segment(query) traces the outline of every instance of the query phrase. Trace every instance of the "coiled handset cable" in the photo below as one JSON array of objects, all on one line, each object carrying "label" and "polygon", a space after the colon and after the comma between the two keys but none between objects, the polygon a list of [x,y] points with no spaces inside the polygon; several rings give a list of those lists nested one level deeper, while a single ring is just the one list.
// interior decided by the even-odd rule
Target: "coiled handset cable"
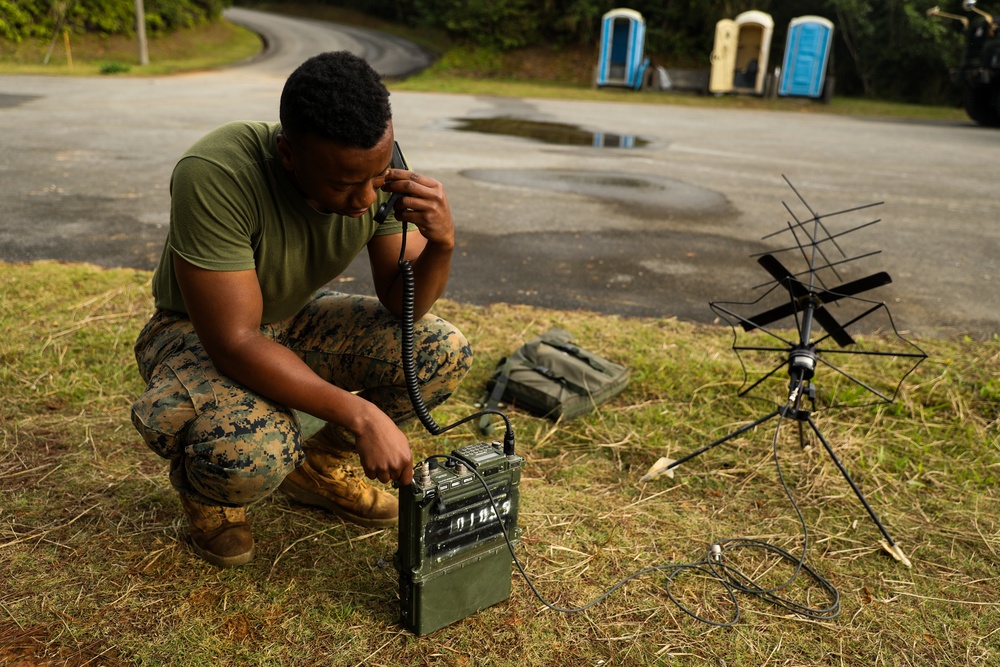
[{"label": "coiled handset cable", "polygon": [[[664,588],[667,596],[680,611],[698,621],[710,626],[727,627],[735,625],[741,618],[742,608],[737,597],[739,593],[758,597],[799,616],[814,620],[826,620],[836,617],[840,611],[840,596],[836,586],[804,562],[810,539],[805,519],[784,477],[778,453],[780,421],[772,439],[773,456],[781,485],[795,512],[802,529],[803,543],[800,554],[796,555],[765,541],[749,538],[727,538],[713,543],[703,559],[694,562],[665,564],[647,567],[628,575],[589,602],[577,607],[561,607],[546,600],[534,584],[517,555],[492,492],[486,480],[474,468],[469,470],[475,476],[485,492],[514,563],[535,597],[549,610],[561,613],[579,613],[594,607],[629,582],[647,574],[660,573],[665,575]],[[693,572],[697,573],[722,588],[732,608],[731,616],[724,619],[710,618],[693,610],[676,595],[672,586],[680,575]],[[756,550],[792,566],[792,573],[782,582],[769,587],[760,586],[753,577],[729,562],[726,555],[743,549]],[[823,606],[810,606],[782,596],[781,592],[790,588],[803,573],[829,598],[829,603]],[[444,459],[459,463],[460,459],[446,455],[436,455],[427,459]]]},{"label": "coiled handset cable", "polygon": [[[439,435],[456,427],[486,415],[497,415],[504,421],[505,427],[503,450],[506,456],[515,455],[515,435],[509,419],[505,413],[492,409],[486,409],[459,420],[445,427],[439,426],[433,418],[421,394],[416,372],[416,359],[414,351],[415,331],[415,282],[412,263],[405,257],[408,223],[400,221],[402,225],[400,251],[397,263],[402,279],[401,332],[401,359],[407,392],[417,417],[426,430],[433,435]],[[375,215],[375,221],[381,224],[393,209],[401,194],[393,193],[388,200],[381,205]],[[394,168],[409,169],[398,143],[394,143],[392,162]]]}]

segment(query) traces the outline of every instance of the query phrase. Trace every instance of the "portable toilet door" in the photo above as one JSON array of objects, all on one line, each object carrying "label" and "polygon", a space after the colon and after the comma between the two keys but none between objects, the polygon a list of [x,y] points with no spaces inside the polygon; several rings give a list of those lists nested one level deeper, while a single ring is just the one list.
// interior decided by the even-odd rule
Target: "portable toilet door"
[{"label": "portable toilet door", "polygon": [[739,28],[732,19],[722,19],[716,23],[715,36],[713,48],[710,58],[711,65],[709,83],[709,92],[715,94],[727,93],[733,91],[733,84]]},{"label": "portable toilet door", "polygon": [[826,73],[831,47],[834,25],[830,20],[817,16],[800,16],[792,19],[789,24],[779,90],[780,96],[798,96],[818,98],[823,95]]},{"label": "portable toilet door", "polygon": [[774,22],[770,15],[760,11],[752,10],[739,14],[734,20],[738,29],[733,85],[733,91],[751,93],[762,95],[767,74],[770,45],[773,33]]},{"label": "portable toilet door", "polygon": [[632,9],[618,8],[609,11],[602,16],[602,32],[597,77],[596,82],[598,86],[623,86],[637,89],[641,87],[646,63],[643,58],[645,26],[644,19],[640,13]]}]

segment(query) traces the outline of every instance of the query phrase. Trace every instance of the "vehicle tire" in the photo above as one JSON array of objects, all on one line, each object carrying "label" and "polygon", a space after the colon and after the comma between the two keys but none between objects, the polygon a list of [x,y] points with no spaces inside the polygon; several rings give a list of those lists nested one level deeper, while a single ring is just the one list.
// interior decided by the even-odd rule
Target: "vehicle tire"
[{"label": "vehicle tire", "polygon": [[964,94],[964,107],[970,118],[980,125],[991,127],[1000,127],[1000,91],[988,86],[981,86],[977,87],[966,87]]}]

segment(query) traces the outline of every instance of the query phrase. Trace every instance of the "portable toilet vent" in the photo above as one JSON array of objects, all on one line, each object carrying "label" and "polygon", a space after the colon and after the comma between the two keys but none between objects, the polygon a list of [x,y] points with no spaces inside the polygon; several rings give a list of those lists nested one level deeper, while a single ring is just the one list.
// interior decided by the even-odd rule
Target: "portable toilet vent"
[{"label": "portable toilet vent", "polygon": [[709,92],[718,94],[732,92],[763,94],[768,66],[768,61],[774,23],[770,15],[760,11],[752,10],[739,14],[734,20],[723,19],[716,23],[715,40],[711,57],[711,68],[709,84]]},{"label": "portable toilet vent", "polygon": [[778,93],[782,96],[797,96],[817,98],[823,96],[827,68],[830,54],[834,25],[830,20],[817,16],[802,16],[791,19],[789,25]]},{"label": "portable toilet vent", "polygon": [[643,58],[645,27],[645,23],[641,14],[633,9],[619,8],[608,11],[602,18],[601,42],[596,81],[596,86],[620,86],[638,89],[642,87],[644,72],[649,62]]}]

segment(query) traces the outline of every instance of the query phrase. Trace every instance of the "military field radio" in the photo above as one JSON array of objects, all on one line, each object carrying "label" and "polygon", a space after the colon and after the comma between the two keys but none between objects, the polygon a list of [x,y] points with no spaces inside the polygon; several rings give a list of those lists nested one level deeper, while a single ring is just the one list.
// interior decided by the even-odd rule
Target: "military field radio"
[{"label": "military field radio", "polygon": [[512,551],[520,534],[517,524],[520,474],[524,459],[512,453],[507,454],[500,442],[482,442],[458,448],[449,456],[431,457],[418,466],[413,482],[400,490],[399,545],[395,564],[399,573],[401,623],[414,634],[424,635],[507,599],[511,592]]},{"label": "military field radio", "polygon": [[[510,597],[515,547],[521,532],[517,525],[521,468],[525,460],[514,452],[514,433],[508,418],[498,411],[486,410],[443,428],[435,423],[420,394],[416,374],[414,351],[414,277],[409,261],[405,259],[406,237],[405,222],[398,264],[403,278],[402,361],[408,393],[419,420],[434,436],[488,413],[501,416],[507,425],[503,442],[480,442],[460,447],[449,455],[433,455],[417,466],[412,483],[399,489],[398,549],[393,562],[399,574],[400,619],[403,626],[418,636],[426,635]],[[394,193],[376,212],[375,221],[381,224],[392,210],[399,195]],[[408,169],[398,144],[394,144],[392,167]]]}]

